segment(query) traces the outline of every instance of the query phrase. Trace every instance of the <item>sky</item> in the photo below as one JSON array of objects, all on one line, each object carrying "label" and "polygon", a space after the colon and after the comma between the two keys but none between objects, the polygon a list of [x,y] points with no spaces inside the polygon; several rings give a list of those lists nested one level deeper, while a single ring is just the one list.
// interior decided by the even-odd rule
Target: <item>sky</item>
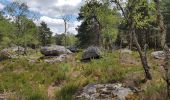
[{"label": "sky", "polygon": [[[64,32],[64,21],[60,18],[63,16],[69,16],[70,19],[67,26],[68,28],[68,30],[67,31],[72,33],[77,34],[77,31],[75,29],[77,26],[81,24],[81,22],[78,22],[76,19],[78,15],[80,7],[83,5],[83,0],[19,0],[27,4],[29,8],[29,10],[34,12],[38,13],[39,17],[40,18],[34,21],[38,26],[42,21],[43,21],[47,23],[48,27],[50,28],[53,33],[56,33],[60,34]],[[8,4],[13,1],[17,1],[15,0],[0,0],[0,10],[1,10]]]}]

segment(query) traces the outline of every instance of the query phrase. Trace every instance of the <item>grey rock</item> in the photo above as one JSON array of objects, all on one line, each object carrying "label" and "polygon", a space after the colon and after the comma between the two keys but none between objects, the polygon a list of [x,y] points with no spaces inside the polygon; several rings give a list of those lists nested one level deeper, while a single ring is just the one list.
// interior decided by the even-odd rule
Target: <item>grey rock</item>
[{"label": "grey rock", "polygon": [[152,52],[151,55],[156,59],[165,59],[165,55],[163,51],[154,51],[156,52]]},{"label": "grey rock", "polygon": [[65,54],[63,54],[59,56],[53,56],[50,58],[45,58],[44,61],[48,63],[53,63],[65,61],[67,55]]},{"label": "grey rock", "polygon": [[84,61],[92,59],[97,59],[101,58],[101,52],[99,48],[94,46],[91,46],[89,47],[83,51],[82,59],[80,60]]},{"label": "grey rock", "polygon": [[123,87],[122,84],[118,83],[114,83],[116,84],[90,84],[84,87],[79,95],[75,96],[79,99],[82,100],[86,99],[91,100],[112,100],[114,97],[114,100],[126,100],[126,98],[129,94],[133,94],[134,92],[129,88]]},{"label": "grey rock", "polygon": [[48,56],[58,56],[62,54],[71,54],[72,52],[64,47],[65,46],[54,45],[49,46],[41,47],[41,50],[40,50],[43,55]]},{"label": "grey rock", "polygon": [[15,47],[6,48],[0,51],[0,61],[13,58],[17,58],[18,52],[20,54],[24,54],[24,48],[19,46],[15,46]]},{"label": "grey rock", "polygon": [[74,53],[78,52],[78,48],[75,46],[68,46],[67,49]]}]

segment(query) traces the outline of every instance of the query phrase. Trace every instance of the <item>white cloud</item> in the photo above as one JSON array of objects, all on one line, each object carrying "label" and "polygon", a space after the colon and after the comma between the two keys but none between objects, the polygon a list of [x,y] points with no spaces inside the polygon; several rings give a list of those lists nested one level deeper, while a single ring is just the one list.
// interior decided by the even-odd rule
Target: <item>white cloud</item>
[{"label": "white cloud", "polygon": [[[60,34],[64,32],[64,21],[62,19],[58,19],[52,18],[45,16],[43,16],[37,21],[34,22],[38,25],[40,25],[40,24],[43,20],[46,24],[47,22],[48,28],[49,26],[52,32]],[[68,26],[67,24],[68,30],[67,31],[72,33],[77,34],[77,32],[75,28],[79,25],[81,24],[81,22],[75,21],[74,22],[70,23],[72,22],[68,22]]]},{"label": "white cloud", "polygon": [[81,3],[82,0],[58,0],[56,6],[61,6],[66,5],[77,6],[77,4]]},{"label": "white cloud", "polygon": [[[47,0],[26,0],[27,3],[28,1],[28,5],[30,8],[30,10],[38,12],[42,15],[43,15],[39,20],[39,22],[43,21],[47,23],[51,30],[55,33],[63,33],[64,31],[64,23],[62,19],[56,19],[59,17],[66,15],[73,15],[77,16],[77,15],[79,11],[80,5],[81,7],[82,0],[49,0],[51,1]],[[76,34],[77,34],[77,31],[74,29],[77,27],[77,23],[79,22],[75,21],[73,23],[69,22],[68,25],[69,23],[68,31],[73,33]]]},{"label": "white cloud", "polygon": [[2,10],[5,6],[4,5],[0,3],[0,10]]},{"label": "white cloud", "polygon": [[[81,6],[82,0],[23,0],[23,2],[26,2],[30,8],[29,8],[30,10],[38,12],[43,15],[51,17],[57,17],[61,15],[61,13],[67,14],[71,13],[72,14],[76,14],[78,12],[78,8]],[[62,12],[63,11],[65,12]]]},{"label": "white cloud", "polygon": [[[40,13],[41,16],[39,20],[37,21],[35,21],[38,26],[42,21],[46,22],[50,29],[55,33],[63,33],[64,31],[64,23],[62,19],[56,19],[58,18],[62,17],[60,16],[69,15],[78,16],[79,9],[81,6],[83,2],[82,1],[84,0],[21,0],[24,2],[28,5],[30,10],[36,12]],[[77,31],[74,29],[76,28],[78,24],[81,24],[75,20],[70,20],[72,21],[68,23],[68,31],[73,33],[76,34],[77,34]]]}]

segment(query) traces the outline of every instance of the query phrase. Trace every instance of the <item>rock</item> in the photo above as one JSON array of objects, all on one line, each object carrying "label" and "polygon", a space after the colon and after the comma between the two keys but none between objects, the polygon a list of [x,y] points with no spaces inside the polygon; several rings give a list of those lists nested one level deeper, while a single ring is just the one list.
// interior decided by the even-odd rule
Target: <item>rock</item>
[{"label": "rock", "polygon": [[24,52],[24,48],[20,46],[16,46],[14,47],[8,48],[8,50],[11,50],[13,52],[18,52],[19,51],[22,55]]},{"label": "rock", "polygon": [[80,60],[84,61],[92,59],[97,59],[101,58],[101,52],[99,48],[98,47],[90,46],[92,47],[88,47],[88,48],[84,50],[82,57],[82,59]]},{"label": "rock", "polygon": [[[24,48],[19,46],[14,47],[6,48],[0,51],[0,61],[13,58],[17,58],[18,52],[20,53],[18,54],[24,54]],[[18,49],[19,47],[19,51]]]},{"label": "rock", "polygon": [[44,58],[44,61],[48,63],[52,63],[61,62],[65,60],[67,55],[65,54],[63,54],[59,56],[53,56],[46,58]]},{"label": "rock", "polygon": [[118,83],[114,83],[116,84],[90,84],[84,87],[80,93],[79,91],[79,93],[76,97],[81,100],[87,99],[90,100],[126,100],[126,98],[129,94],[130,95],[135,93],[129,88],[123,87],[122,84]]},{"label": "rock", "polygon": [[0,53],[0,61],[4,60],[9,59],[11,58],[11,54],[5,50],[1,50]]},{"label": "rock", "polygon": [[154,51],[156,52],[152,52],[151,55],[156,59],[165,59],[165,55],[163,51]]},{"label": "rock", "polygon": [[132,54],[132,51],[128,49],[122,49],[121,52],[122,53]]},{"label": "rock", "polygon": [[78,52],[78,48],[75,46],[71,46],[67,47],[67,49],[74,53],[77,52]]},{"label": "rock", "polygon": [[41,48],[41,53],[46,56],[58,56],[62,54],[71,54],[72,52],[64,47],[65,46],[54,45],[50,45],[52,46],[46,46]]}]

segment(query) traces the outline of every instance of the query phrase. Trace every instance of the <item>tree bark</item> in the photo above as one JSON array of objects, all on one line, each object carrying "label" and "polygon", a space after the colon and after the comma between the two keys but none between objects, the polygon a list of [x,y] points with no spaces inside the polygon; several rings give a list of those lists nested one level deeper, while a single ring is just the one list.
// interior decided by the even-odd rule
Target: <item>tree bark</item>
[{"label": "tree bark", "polygon": [[146,80],[151,80],[152,78],[151,74],[150,73],[150,68],[148,64],[146,53],[146,49],[144,53],[142,51],[141,47],[138,42],[135,31],[133,31],[132,34],[133,34],[134,42],[137,48],[138,52],[140,56],[141,62],[143,66],[145,72],[145,76]]}]

